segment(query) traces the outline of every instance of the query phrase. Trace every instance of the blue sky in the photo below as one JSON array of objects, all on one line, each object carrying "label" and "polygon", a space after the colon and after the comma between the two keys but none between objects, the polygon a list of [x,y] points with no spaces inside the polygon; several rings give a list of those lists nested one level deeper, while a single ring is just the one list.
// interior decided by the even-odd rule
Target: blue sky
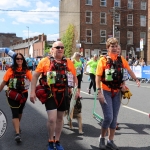
[{"label": "blue sky", "polygon": [[[38,35],[43,33],[47,36],[47,40],[56,40],[59,36],[59,0],[0,0],[0,32],[3,33],[16,33],[16,36],[21,37],[23,37],[23,39],[28,38],[28,26],[29,28],[29,37],[37,36]],[[14,10],[12,11],[4,11],[6,10]],[[22,10],[20,11],[13,11],[15,10]],[[39,12],[41,11],[48,11],[46,12]],[[32,11],[37,11],[35,12],[30,12]]]}]

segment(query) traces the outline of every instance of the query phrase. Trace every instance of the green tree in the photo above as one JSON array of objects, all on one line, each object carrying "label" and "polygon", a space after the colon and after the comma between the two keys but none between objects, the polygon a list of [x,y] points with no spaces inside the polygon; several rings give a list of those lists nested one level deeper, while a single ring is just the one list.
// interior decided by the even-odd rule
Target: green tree
[{"label": "green tree", "polygon": [[46,40],[45,42],[44,55],[48,55],[49,51],[50,53],[50,47],[51,49],[52,45],[48,45]]},{"label": "green tree", "polygon": [[65,49],[65,56],[68,58],[70,58],[72,54],[73,45],[74,37],[74,25],[73,24],[69,24],[69,25],[66,31],[62,37],[61,40],[63,42]]}]

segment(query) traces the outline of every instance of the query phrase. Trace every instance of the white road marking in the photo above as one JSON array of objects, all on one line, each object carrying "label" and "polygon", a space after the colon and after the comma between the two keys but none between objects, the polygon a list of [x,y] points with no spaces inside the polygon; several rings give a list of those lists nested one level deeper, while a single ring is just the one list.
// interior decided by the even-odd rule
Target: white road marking
[{"label": "white road marking", "polygon": [[131,110],[138,112],[142,114],[150,116],[148,115],[150,114],[143,111],[138,110],[127,106],[121,106]]},{"label": "white road marking", "polygon": [[[140,85],[140,87],[146,88],[150,88],[150,86],[146,86]],[[136,83],[134,84],[125,83],[128,85],[137,86]]]},{"label": "white road marking", "polygon": [[[147,115],[149,116],[150,114],[143,111],[141,111],[137,109],[131,107],[125,106],[121,106],[123,107],[137,112],[142,114]],[[88,92],[81,91],[81,93],[83,93],[92,97],[93,97],[95,96],[87,93]],[[150,87],[149,86],[149,88],[150,88]]]}]

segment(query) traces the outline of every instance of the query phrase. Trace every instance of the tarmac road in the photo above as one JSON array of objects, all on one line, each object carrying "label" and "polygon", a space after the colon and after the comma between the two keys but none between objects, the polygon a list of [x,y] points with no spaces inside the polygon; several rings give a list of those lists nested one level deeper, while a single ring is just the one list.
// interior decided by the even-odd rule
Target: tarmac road
[{"label": "tarmac road", "polygon": [[[117,131],[114,140],[117,146],[122,150],[150,150],[150,120],[149,116],[150,110],[150,84],[141,83],[141,87],[139,89],[135,84],[135,82],[131,81],[127,81],[127,85],[130,89],[133,95],[127,106],[122,105],[119,114],[118,121],[120,124],[121,130]],[[5,92],[3,90],[0,94],[0,109],[4,112],[7,117],[8,127],[6,132],[4,136],[0,140],[0,150],[47,150],[47,143],[48,137],[46,125],[47,115],[45,111],[45,107],[37,100],[36,104],[33,104],[28,100],[26,105],[21,123],[22,134],[22,143],[18,145],[15,143],[14,138],[15,133],[12,124],[11,117],[11,113],[10,109],[6,100]],[[78,125],[76,120],[73,120],[74,129],[70,130],[68,127],[66,118],[64,118],[64,122],[65,122],[61,137],[61,142],[65,150],[99,150],[98,145],[99,145],[98,138],[100,134],[100,125],[97,120],[93,119],[92,111],[94,103],[94,96],[87,94],[87,89],[89,82],[87,78],[88,76],[84,75],[82,86],[82,98],[83,96],[82,103],[83,107],[82,111],[83,121],[83,129],[84,135],[80,136],[78,133]],[[102,115],[101,108],[97,100],[97,105],[96,112],[100,115]],[[0,78],[1,82],[4,72],[0,71]],[[126,104],[126,99],[122,101]]]}]

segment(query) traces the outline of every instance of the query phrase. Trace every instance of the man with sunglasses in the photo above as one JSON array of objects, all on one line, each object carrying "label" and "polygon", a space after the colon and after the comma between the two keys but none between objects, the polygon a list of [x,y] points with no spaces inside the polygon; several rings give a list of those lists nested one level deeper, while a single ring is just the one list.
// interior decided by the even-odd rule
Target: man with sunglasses
[{"label": "man with sunglasses", "polygon": [[[46,76],[46,79],[47,83],[44,82],[45,86],[49,86],[49,92],[51,92],[51,96],[47,97],[46,100],[45,105],[48,117],[47,128],[48,126],[49,138],[49,143],[48,150],[53,150],[55,149],[60,150],[64,150],[59,141],[60,141],[60,137],[63,125],[63,121],[64,111],[68,109],[66,97],[65,95],[69,88],[65,81],[70,80],[67,78],[68,72],[72,73],[73,81],[73,85],[77,84],[76,71],[73,64],[70,59],[68,59],[64,58],[64,46],[62,42],[58,41],[53,43],[51,50],[52,57],[49,56],[42,59],[39,63],[33,75],[33,79],[31,83],[31,92],[30,99],[34,104],[36,97],[35,91],[36,89],[36,84],[38,79],[41,74]],[[49,81],[49,77],[45,75],[50,74],[48,73],[55,74],[54,77],[52,76]],[[76,94],[77,98],[78,94]],[[43,80],[40,81],[43,82]],[[54,137],[55,134],[55,139]]]}]

